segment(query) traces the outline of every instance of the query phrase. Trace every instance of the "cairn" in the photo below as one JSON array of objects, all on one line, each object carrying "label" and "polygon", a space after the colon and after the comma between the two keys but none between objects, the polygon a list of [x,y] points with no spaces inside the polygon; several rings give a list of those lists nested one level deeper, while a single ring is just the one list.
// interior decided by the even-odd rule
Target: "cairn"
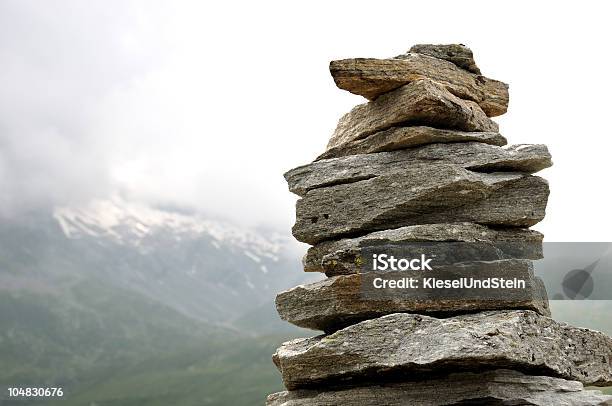
[{"label": "cairn", "polygon": [[[284,342],[272,357],[288,391],[268,395],[267,406],[392,405],[607,405],[611,397],[582,387],[612,385],[612,339],[599,332],[571,326],[552,320],[543,281],[534,276],[532,261],[542,257],[542,234],[528,228],[543,220],[549,192],[547,181],[532,174],[553,164],[546,145],[509,145],[490,118],[506,113],[509,99],[507,84],[482,76],[470,50],[462,45],[416,45],[405,54],[389,59],[351,59],[330,62],[330,71],[338,87],[369,99],[342,116],[325,152],[313,162],[285,173],[290,191],[300,196],[293,234],[300,241],[313,245],[303,259],[305,272],[324,272],[327,279],[281,292],[275,301],[281,318],[298,326],[323,331],[323,335]],[[420,269],[373,270],[372,255],[384,253],[412,253],[415,258],[434,257],[434,273]],[[424,287],[425,275],[435,275],[438,281],[498,278],[511,284],[497,289]],[[394,289],[391,283],[412,278],[421,289]]]}]

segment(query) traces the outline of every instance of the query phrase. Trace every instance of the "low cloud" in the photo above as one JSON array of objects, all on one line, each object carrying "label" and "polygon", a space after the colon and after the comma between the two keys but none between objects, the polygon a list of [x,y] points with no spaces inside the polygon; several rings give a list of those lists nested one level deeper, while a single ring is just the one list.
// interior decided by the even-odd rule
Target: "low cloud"
[{"label": "low cloud", "polygon": [[[329,60],[353,57],[386,57],[400,53],[418,42],[438,43],[463,42],[471,47],[484,74],[511,83],[511,100],[509,114],[496,118],[510,143],[547,143],[556,165],[543,173],[552,185],[547,218],[538,226],[551,239],[607,239],[601,215],[608,208],[607,189],[602,187],[599,175],[607,173],[606,122],[610,84],[604,80],[608,69],[605,39],[610,36],[605,11],[563,5],[555,8],[558,18],[551,20],[549,5],[534,5],[527,16],[520,5],[506,7],[504,19],[495,18],[488,8],[466,10],[459,2],[445,2],[445,13],[437,13],[439,6],[425,2],[408,5],[390,14],[387,8],[372,8],[367,2],[327,2],[247,1],[63,0],[59,1],[6,0],[0,1],[0,213],[7,215],[30,208],[78,204],[115,195],[141,203],[201,211],[251,225],[261,224],[279,226],[288,231],[293,219],[295,197],[288,192],[281,173],[320,155],[340,116],[365,99],[336,89],[328,70]],[[568,22],[591,21],[579,30],[567,30]],[[406,16],[436,16],[435,24],[428,18],[413,18],[406,25]],[[466,26],[465,18],[481,22]],[[542,19],[550,23],[542,32]],[[513,26],[521,19],[521,31]]]},{"label": "low cloud", "polygon": [[[269,69],[276,63],[280,63],[286,55],[275,53],[274,46],[260,49],[245,45],[237,27],[259,26],[244,14],[233,27],[222,21],[203,2],[181,3],[171,7],[168,2],[136,1],[64,1],[51,3],[19,0],[0,2],[0,189],[0,213],[7,215],[36,208],[78,204],[114,195],[151,204],[177,205],[246,223],[288,226],[291,221],[293,198],[287,191],[281,174],[297,162],[295,156],[304,140],[314,145],[313,133],[319,133],[321,144],[329,131],[313,131],[315,109],[303,111],[306,101],[287,103],[294,89],[285,85],[294,79],[291,74]],[[257,33],[259,40],[272,41],[277,33],[271,26]],[[218,29],[235,34],[220,41]],[[223,21],[231,22],[232,9],[228,7]],[[251,11],[267,12],[258,6]],[[326,74],[324,62],[319,69]]]},{"label": "low cloud", "polygon": [[132,52],[128,42],[130,31],[127,24],[119,19],[100,2],[65,2],[3,1],[0,5],[0,153],[0,211],[5,214],[58,204],[70,204],[109,194],[112,184],[108,171],[114,137],[103,137],[95,128],[101,102],[112,89],[127,83],[146,69],[147,55]]}]

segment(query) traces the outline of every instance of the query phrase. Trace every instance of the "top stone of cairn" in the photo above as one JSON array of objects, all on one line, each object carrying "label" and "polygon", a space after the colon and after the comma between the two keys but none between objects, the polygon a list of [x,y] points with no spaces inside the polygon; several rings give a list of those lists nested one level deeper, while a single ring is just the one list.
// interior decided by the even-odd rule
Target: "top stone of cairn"
[{"label": "top stone of cairn", "polygon": [[[442,44],[438,45],[430,44],[417,44],[410,48],[409,53],[416,53],[431,56],[440,59],[446,60],[453,63],[459,67],[481,76],[481,72],[476,63],[471,50],[463,44]],[[405,53],[396,57],[398,59],[404,59]]]},{"label": "top stone of cairn", "polygon": [[411,82],[421,79],[429,79],[441,84],[451,93],[459,98],[477,103],[490,118],[507,112],[509,98],[508,84],[482,76],[474,61],[471,49],[459,44],[443,45],[414,45],[407,53],[388,59],[360,58],[338,60],[330,62],[330,71],[338,87],[371,100]]}]

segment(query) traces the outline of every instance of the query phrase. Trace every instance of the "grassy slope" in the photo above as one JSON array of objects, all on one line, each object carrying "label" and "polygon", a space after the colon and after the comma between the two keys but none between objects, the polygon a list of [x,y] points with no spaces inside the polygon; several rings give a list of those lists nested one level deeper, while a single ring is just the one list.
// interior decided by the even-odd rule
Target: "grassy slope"
[{"label": "grassy slope", "polygon": [[66,397],[57,401],[0,401],[2,405],[18,404],[99,405],[250,405],[264,402],[265,394],[282,389],[280,378],[271,360],[271,354],[286,337],[275,336],[247,338],[229,330],[217,328],[186,317],[137,295],[106,286],[98,281],[90,281],[66,292],[60,297],[0,292],[0,373],[0,400],[6,395],[6,386],[62,386]]},{"label": "grassy slope", "polygon": [[100,406],[114,405],[129,406],[144,405],[159,406],[172,404],[184,406],[207,405],[244,405],[263,404],[266,394],[282,389],[279,375],[271,362],[270,355],[279,344],[279,338],[259,338],[254,340],[231,340],[221,345],[208,345],[197,348],[164,354],[119,370],[100,378],[90,385],[84,385],[67,399],[56,403],[60,405],[82,405],[93,400]]},{"label": "grassy slope", "polygon": [[[280,377],[271,361],[271,355],[280,342],[295,334],[305,335],[305,332],[287,331],[249,338],[190,319],[137,295],[108,287],[96,281],[88,281],[56,297],[0,292],[0,366],[0,389],[5,392],[4,387],[31,384],[64,386],[66,395],[62,400],[0,402],[4,405],[94,405],[98,406],[173,405],[181,406],[202,405],[244,405],[263,404],[266,394],[282,389]],[[553,302],[553,315],[558,319],[612,333],[612,321],[605,315],[610,314],[610,304],[602,302]],[[255,310],[243,324],[255,329],[257,325],[266,325],[265,330],[274,330],[273,325],[266,324],[270,306]]]}]

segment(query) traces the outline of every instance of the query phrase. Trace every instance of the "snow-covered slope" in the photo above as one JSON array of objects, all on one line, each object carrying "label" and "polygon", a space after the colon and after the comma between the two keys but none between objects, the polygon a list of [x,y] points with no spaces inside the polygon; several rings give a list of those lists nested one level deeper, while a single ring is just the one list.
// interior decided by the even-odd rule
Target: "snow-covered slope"
[{"label": "snow-covered slope", "polygon": [[7,242],[0,250],[12,256],[0,268],[0,280],[12,280],[12,286],[45,286],[60,295],[69,291],[76,282],[83,279],[100,280],[171,307],[188,316],[219,324],[230,325],[259,307],[270,303],[278,291],[314,278],[301,272],[299,247],[289,235],[243,228],[230,223],[198,215],[154,208],[113,199],[96,201],[82,207],[57,207],[52,214],[39,213],[29,216],[27,222],[3,223],[0,227],[0,239]]},{"label": "snow-covered slope", "polygon": [[255,231],[242,228],[228,222],[207,219],[195,214],[191,215],[152,208],[144,205],[124,202],[118,199],[111,200],[96,200],[83,207],[57,207],[53,215],[60,225],[66,237],[76,239],[86,236],[112,240],[117,243],[146,248],[147,237],[163,232],[171,235],[178,241],[208,236],[213,239],[213,246],[220,248],[223,244],[243,249],[254,261],[259,262],[262,256],[277,262],[283,248],[292,248],[291,240],[277,232],[264,235]]}]

